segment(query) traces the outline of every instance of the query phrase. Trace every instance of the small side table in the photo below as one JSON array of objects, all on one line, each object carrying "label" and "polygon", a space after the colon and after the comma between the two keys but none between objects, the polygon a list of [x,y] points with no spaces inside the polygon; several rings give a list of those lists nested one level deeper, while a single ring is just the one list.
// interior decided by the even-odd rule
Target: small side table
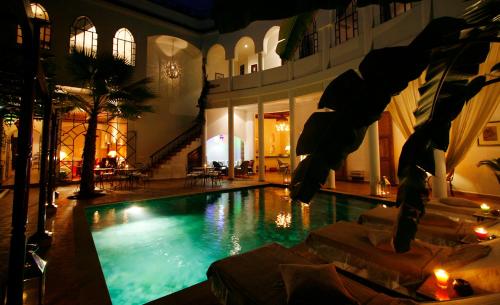
[{"label": "small side table", "polygon": [[500,218],[499,216],[495,216],[489,213],[485,213],[481,211],[480,212],[476,212],[472,215],[477,218],[475,219],[479,222],[482,222],[486,220],[500,220]]},{"label": "small side table", "polygon": [[[461,297],[457,293],[453,288],[452,280],[450,280],[447,288],[445,289],[438,287],[435,276],[431,275],[427,277],[427,278],[417,290],[417,294],[430,298],[437,301],[443,301],[455,299]],[[473,295],[478,295],[486,293],[478,288],[472,287],[473,291],[474,291]]]}]

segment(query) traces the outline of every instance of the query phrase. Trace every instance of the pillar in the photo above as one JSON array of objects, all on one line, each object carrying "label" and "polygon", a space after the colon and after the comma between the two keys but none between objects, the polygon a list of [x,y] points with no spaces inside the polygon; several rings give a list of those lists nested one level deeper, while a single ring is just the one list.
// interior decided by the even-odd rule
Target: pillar
[{"label": "pillar", "polygon": [[232,58],[228,60],[229,70],[229,88],[231,92],[233,88],[233,78],[234,68],[234,58],[233,60]]},{"label": "pillar", "polygon": [[229,139],[228,144],[228,178],[230,179],[234,179],[234,125],[234,108],[232,104],[232,103],[231,99],[228,103],[228,135]]},{"label": "pillar", "polygon": [[327,188],[331,189],[335,189],[336,188],[335,177],[335,172],[334,170],[330,170],[329,173],[327,180],[327,185],[326,183]]},{"label": "pillar", "polygon": [[201,139],[202,157],[202,164],[207,164],[207,120],[206,109],[203,113],[204,118],[203,119],[202,131],[201,135]]},{"label": "pillar", "polygon": [[265,152],[264,129],[264,105],[262,100],[259,96],[258,103],[258,129],[259,151],[259,158],[258,167],[259,177],[259,181],[265,181]]},{"label": "pillar", "polygon": [[435,175],[432,181],[432,198],[440,198],[447,197],[446,173],[446,167],[445,152],[441,150],[434,149],[433,154],[434,154],[435,170]]},{"label": "pillar", "polygon": [[370,175],[370,195],[377,195],[377,185],[380,180],[380,163],[379,144],[378,121],[370,125],[368,129],[369,145],[369,153]]},{"label": "pillar", "polygon": [[258,63],[259,81],[259,86],[262,86],[263,84],[263,73],[262,75],[263,67],[263,59],[262,52],[258,52]]},{"label": "pillar", "polygon": [[296,151],[295,122],[295,109],[296,101],[295,97],[291,91],[290,90],[288,94],[289,98],[289,112],[290,116],[289,118],[290,148],[290,170],[292,174],[295,169],[297,164]]}]

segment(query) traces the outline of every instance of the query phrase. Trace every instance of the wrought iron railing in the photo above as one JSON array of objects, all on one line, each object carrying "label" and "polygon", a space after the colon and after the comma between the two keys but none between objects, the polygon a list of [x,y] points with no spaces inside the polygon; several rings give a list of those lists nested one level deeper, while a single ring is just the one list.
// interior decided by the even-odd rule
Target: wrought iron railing
[{"label": "wrought iron railing", "polygon": [[172,156],[191,142],[195,139],[201,136],[202,128],[201,124],[195,124],[187,130],[168,143],[163,146],[155,152],[150,156],[150,162],[147,168],[148,172],[154,168],[162,162],[168,158]]}]

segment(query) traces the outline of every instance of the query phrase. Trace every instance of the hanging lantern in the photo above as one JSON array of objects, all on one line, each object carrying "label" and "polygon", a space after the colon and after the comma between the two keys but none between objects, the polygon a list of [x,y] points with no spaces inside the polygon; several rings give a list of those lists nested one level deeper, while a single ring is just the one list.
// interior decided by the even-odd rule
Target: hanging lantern
[{"label": "hanging lantern", "polygon": [[8,113],[4,115],[4,121],[8,126],[12,126],[17,120],[18,119],[16,115],[13,113]]},{"label": "hanging lantern", "polygon": [[382,176],[381,180],[379,181],[377,186],[378,192],[378,196],[383,197],[389,197],[391,192],[391,184],[387,177],[386,176]]},{"label": "hanging lantern", "polygon": [[180,77],[181,73],[181,68],[179,64],[175,61],[174,56],[174,40],[172,40],[172,47],[171,56],[170,60],[165,63],[162,64],[161,68],[161,72],[164,78],[168,80],[169,79],[176,79]]}]

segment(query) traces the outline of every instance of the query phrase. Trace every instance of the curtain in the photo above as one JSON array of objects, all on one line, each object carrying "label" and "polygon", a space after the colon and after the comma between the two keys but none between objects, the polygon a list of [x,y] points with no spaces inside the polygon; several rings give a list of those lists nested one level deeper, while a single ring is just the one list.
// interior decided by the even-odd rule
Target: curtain
[{"label": "curtain", "polygon": [[[476,140],[483,128],[490,119],[492,115],[500,104],[500,82],[483,88],[477,95],[466,104],[458,117],[452,122],[450,143],[446,157],[446,167],[448,173],[452,172],[457,165],[463,160],[465,156]],[[492,43],[490,47],[490,52],[485,62],[480,67],[480,75],[488,74],[495,63],[497,63],[500,57],[500,43]]]},{"label": "curtain", "polygon": [[420,96],[418,89],[425,81],[425,71],[420,77],[410,82],[407,88],[402,91],[399,95],[393,96],[386,110],[389,111],[395,124],[401,131],[405,139],[406,139],[414,132],[415,118],[413,113],[417,107],[417,101],[419,100]]}]

